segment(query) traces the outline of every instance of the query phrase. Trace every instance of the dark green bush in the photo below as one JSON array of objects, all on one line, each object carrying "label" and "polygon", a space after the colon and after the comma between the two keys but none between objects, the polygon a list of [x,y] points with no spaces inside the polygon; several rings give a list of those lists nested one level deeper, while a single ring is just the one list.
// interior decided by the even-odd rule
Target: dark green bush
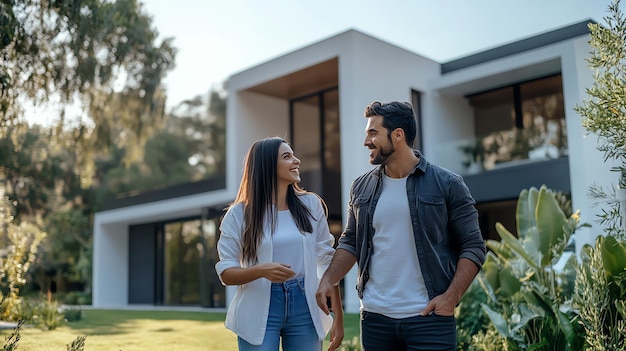
[{"label": "dark green bush", "polygon": [[63,313],[65,321],[70,322],[80,321],[82,318],[82,309],[78,308],[63,308]]}]

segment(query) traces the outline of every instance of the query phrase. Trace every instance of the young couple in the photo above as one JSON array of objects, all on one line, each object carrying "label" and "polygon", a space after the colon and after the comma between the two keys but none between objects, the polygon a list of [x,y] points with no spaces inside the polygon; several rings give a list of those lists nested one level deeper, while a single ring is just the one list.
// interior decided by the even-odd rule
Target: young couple
[{"label": "young couple", "polygon": [[484,262],[486,250],[479,228],[474,199],[460,176],[430,163],[413,147],[417,127],[410,103],[394,102],[386,103],[374,102],[365,108],[366,124],[364,146],[370,149],[370,163],[379,166],[356,179],[352,184],[346,225],[336,250],[327,222],[324,202],[318,195],[298,188],[300,162],[289,145],[280,138],[269,138],[257,141],[249,149],[238,194],[222,221],[218,249],[220,261],[215,266],[223,284],[239,286],[226,316],[225,326],[237,334],[239,350],[278,351],[281,344],[283,351],[319,351],[326,336],[330,330],[329,351],[339,348],[344,335],[343,313],[338,284],[356,262],[358,269],[357,292],[361,302],[361,344],[363,351],[396,350],[456,350],[456,327],[454,309]]}]

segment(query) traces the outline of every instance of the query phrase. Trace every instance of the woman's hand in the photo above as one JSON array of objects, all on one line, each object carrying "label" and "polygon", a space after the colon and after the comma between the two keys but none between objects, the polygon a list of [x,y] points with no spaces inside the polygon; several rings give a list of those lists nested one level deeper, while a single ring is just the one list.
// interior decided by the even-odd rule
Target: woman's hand
[{"label": "woman's hand", "polygon": [[287,264],[272,262],[274,263],[268,263],[260,264],[245,268],[235,267],[227,269],[222,273],[221,277],[223,282],[228,285],[239,285],[246,284],[260,278],[265,278],[273,282],[283,282],[295,276],[295,272]]},{"label": "woman's hand", "polygon": [[341,345],[342,341],[344,337],[344,327],[343,316],[339,317],[340,316],[335,316],[330,332],[329,344],[328,351],[334,351],[338,349]]},{"label": "woman's hand", "polygon": [[259,270],[260,275],[265,278],[273,282],[279,283],[284,282],[295,276],[295,272],[290,268],[291,266],[287,264],[274,262],[270,263],[259,264],[253,267]]}]

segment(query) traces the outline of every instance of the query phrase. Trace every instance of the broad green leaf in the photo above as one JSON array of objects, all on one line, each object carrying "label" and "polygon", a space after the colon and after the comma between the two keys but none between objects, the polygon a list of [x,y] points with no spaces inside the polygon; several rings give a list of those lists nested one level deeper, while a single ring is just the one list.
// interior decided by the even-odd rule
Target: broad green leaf
[{"label": "broad green leaf", "polygon": [[528,308],[529,307],[525,304],[520,304],[518,308],[520,318],[519,322],[515,325],[511,326],[511,330],[514,331],[521,329],[527,326],[528,322],[534,319],[542,317],[543,316]]},{"label": "broad green leaf", "polygon": [[504,317],[500,314],[490,308],[485,304],[481,304],[482,308],[486,313],[491,322],[494,326],[500,335],[507,337],[512,337],[509,331],[508,324]]},{"label": "broad green leaf", "polygon": [[521,284],[518,278],[514,276],[514,275],[510,269],[504,266],[498,273],[498,277],[500,288],[500,293],[505,296],[509,297],[520,291]]},{"label": "broad green leaf", "polygon": [[537,227],[539,237],[540,247],[539,248],[542,254],[542,258],[541,265],[545,267],[551,264],[554,257],[553,250],[558,243],[565,240],[564,236],[563,226],[568,223],[567,219],[564,214],[554,196],[545,186],[542,186],[540,191],[536,209]]},{"label": "broad green leaf", "polygon": [[513,251],[521,258],[529,264],[534,270],[538,271],[543,269],[535,263],[532,258],[525,250],[517,238],[512,235],[499,221],[496,225],[496,229],[503,242]]},{"label": "broad green leaf", "polygon": [[531,351],[538,350],[548,345],[548,341],[547,340],[543,340],[540,342],[531,344],[530,346],[529,344],[527,351]]},{"label": "broad green leaf", "polygon": [[606,236],[601,246],[601,254],[606,276],[610,279],[614,276],[621,274],[626,270],[626,247],[622,243],[618,242],[614,236],[610,235]]},{"label": "broad green leaf", "polygon": [[528,229],[536,225],[535,215],[535,211],[537,200],[537,189],[533,187],[529,189],[524,189],[520,192],[516,209],[517,234],[521,238],[525,236]]},{"label": "broad green leaf", "polygon": [[488,257],[483,266],[483,275],[486,281],[494,292],[497,292],[500,287],[500,283],[499,279],[498,274],[500,267],[495,260]]},{"label": "broad green leaf", "polygon": [[554,312],[558,318],[560,331],[562,331],[569,345],[573,344],[576,337],[574,326],[572,324],[573,322],[568,316],[556,308]]},{"label": "broad green leaf", "polygon": [[532,257],[534,262],[538,265],[540,265],[542,260],[543,254],[540,248],[541,244],[540,240],[540,236],[537,227],[532,227],[527,230],[527,234],[524,238],[522,243],[524,248],[530,257]]},{"label": "broad green leaf", "polygon": [[527,189],[523,189],[520,193],[517,204],[516,209],[516,227],[518,236],[522,237],[527,230],[534,225],[533,221],[534,215],[534,208],[531,209],[529,203],[529,192]]}]

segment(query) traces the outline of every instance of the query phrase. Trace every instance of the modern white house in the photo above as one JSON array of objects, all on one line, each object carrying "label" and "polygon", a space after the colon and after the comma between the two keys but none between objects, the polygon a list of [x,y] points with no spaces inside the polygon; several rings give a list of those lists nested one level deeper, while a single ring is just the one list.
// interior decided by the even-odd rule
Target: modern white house
[{"label": "modern white house", "polygon": [[[574,108],[588,98],[585,89],[593,84],[593,74],[586,60],[590,53],[588,21],[584,21],[445,63],[437,62],[355,30],[346,31],[232,75],[228,80],[227,129],[227,166],[225,179],[189,184],[131,198],[116,200],[94,217],[93,307],[114,308],[143,305],[226,307],[236,289],[221,287],[214,271],[219,221],[225,206],[234,199],[240,181],[245,153],[252,141],[269,136],[280,136],[289,141],[302,162],[302,186],[323,196],[329,208],[329,223],[333,234],[339,235],[343,226],[350,186],[354,178],[370,169],[367,150],[363,145],[365,122],[363,108],[373,101],[408,101],[413,103],[419,128],[416,144],[428,160],[463,175],[477,201],[484,237],[495,238],[495,222],[501,222],[508,228],[515,229],[514,210],[520,190],[543,185],[571,195],[573,209],[581,209],[581,221],[593,225],[576,232],[576,248],[591,242],[601,231],[594,220],[599,210],[586,194],[592,183],[610,186],[615,180],[596,145],[597,137],[586,134]],[[343,281],[345,311],[358,312],[359,304],[355,291],[356,275],[353,270]]]}]

